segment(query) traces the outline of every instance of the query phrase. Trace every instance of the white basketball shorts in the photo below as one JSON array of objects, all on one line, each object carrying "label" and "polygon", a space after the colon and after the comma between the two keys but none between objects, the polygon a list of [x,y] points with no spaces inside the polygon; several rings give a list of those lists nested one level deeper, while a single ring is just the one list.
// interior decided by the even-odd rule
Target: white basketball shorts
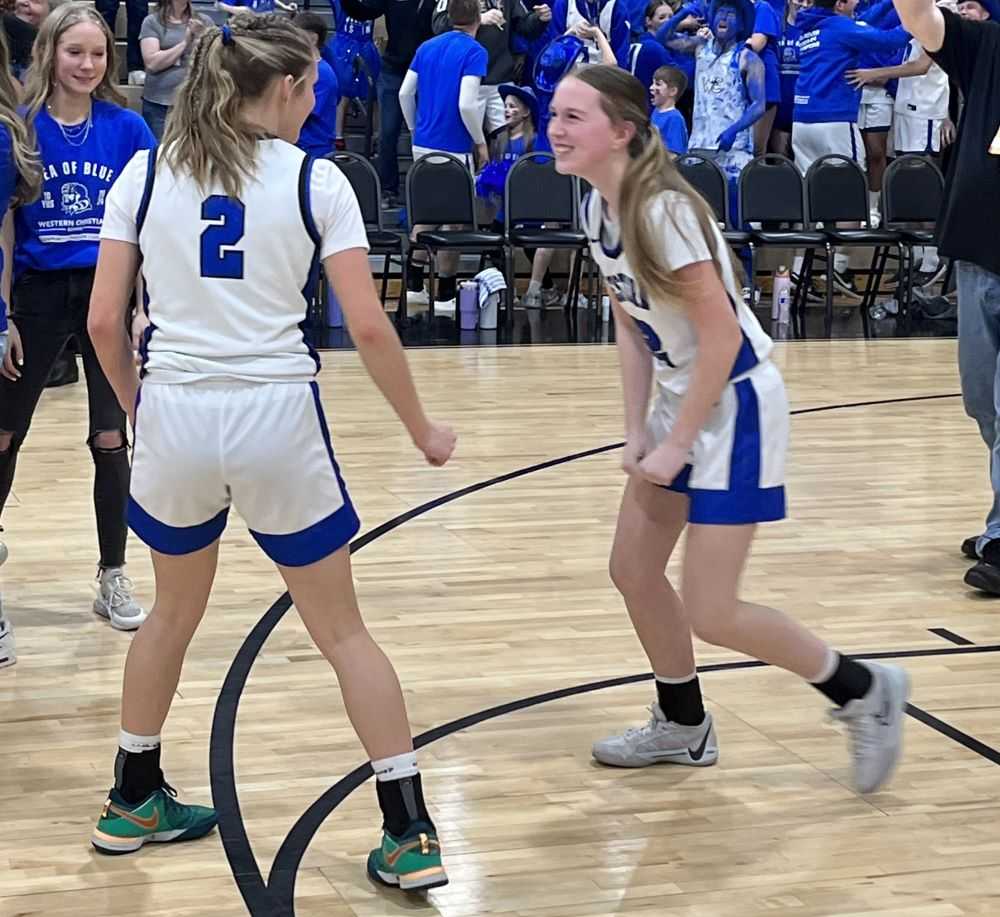
[{"label": "white basketball shorts", "polygon": [[894,126],[894,145],[896,153],[900,155],[908,153],[925,154],[936,154],[941,152],[941,129],[944,119],[930,119],[918,117],[897,111]]},{"label": "white basketball shorts", "polygon": [[894,100],[883,87],[865,87],[859,109],[858,124],[861,131],[887,132],[892,127],[894,111]]},{"label": "white basketball shorts", "polygon": [[857,124],[850,122],[818,123],[794,122],[792,134],[792,145],[795,162],[804,175],[815,161],[823,156],[831,154],[839,154],[855,160],[862,168],[866,168],[866,158],[864,145]]},{"label": "white basketball shorts", "polygon": [[[789,435],[789,408],[783,380],[777,367],[771,361],[766,361],[727,385],[707,424],[699,434],[691,451],[690,462],[666,489],[689,496],[688,521],[695,524],[738,525],[780,520],[785,516],[785,467]],[[668,397],[661,391],[649,416],[648,429],[651,440],[657,444],[665,439],[673,425],[682,400],[680,396]]]},{"label": "white basketball shorts", "polygon": [[304,566],[318,561],[348,544],[361,525],[339,473],[316,383],[251,383],[226,380],[173,384],[143,383],[137,408],[128,518],[130,529],[155,552],[178,556],[205,548],[222,535],[231,504],[244,518],[253,537],[272,560],[284,566]]}]

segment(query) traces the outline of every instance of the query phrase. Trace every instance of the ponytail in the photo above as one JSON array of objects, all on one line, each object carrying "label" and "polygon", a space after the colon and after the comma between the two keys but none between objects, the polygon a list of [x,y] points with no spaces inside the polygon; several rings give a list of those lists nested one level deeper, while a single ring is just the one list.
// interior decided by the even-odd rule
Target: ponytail
[{"label": "ponytail", "polygon": [[181,86],[163,138],[161,162],[168,168],[189,173],[203,190],[218,182],[229,197],[239,197],[245,180],[253,174],[257,155],[257,143],[264,135],[260,127],[247,123],[242,114],[244,103],[261,97],[275,79],[290,75],[300,80],[315,60],[315,49],[308,35],[283,17],[271,14],[259,15],[240,13],[221,28],[206,29],[197,43],[187,79]]}]

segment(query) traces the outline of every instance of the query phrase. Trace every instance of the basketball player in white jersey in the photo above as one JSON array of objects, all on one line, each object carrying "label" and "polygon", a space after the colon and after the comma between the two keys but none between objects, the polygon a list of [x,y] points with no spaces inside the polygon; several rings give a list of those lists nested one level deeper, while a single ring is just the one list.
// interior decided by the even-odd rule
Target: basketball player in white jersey
[{"label": "basketball player in white jersey", "polygon": [[[617,321],[627,437],[622,465],[628,476],[609,567],[656,675],[657,698],[648,724],[595,743],[592,754],[602,763],[630,768],[663,762],[705,767],[717,761],[718,747],[711,715],[704,710],[693,655],[690,629],[707,642],[737,650],[800,675],[835,703],[834,718],[846,722],[851,738],[854,783],[860,792],[873,792],[887,781],[900,755],[908,677],[899,667],[858,662],[840,655],[786,614],[738,599],[738,582],[758,523],[781,519],[785,513],[784,474],[789,418],[783,379],[768,356],[773,345],[743,301],[731,256],[706,204],[678,173],[651,126],[643,86],[618,68],[597,66],[580,69],[560,84],[553,101],[549,135],[559,171],[585,178],[593,187],[584,210],[592,252],[606,279]],[[663,574],[684,527],[688,530],[681,598]],[[651,383],[655,376],[654,403],[647,417]]]},{"label": "basketball player in white jersey", "polygon": [[[91,841],[100,852],[128,853],[148,842],[190,839],[207,833],[216,822],[213,809],[177,804],[160,768],[160,732],[175,690],[187,647],[205,611],[230,504],[236,505],[261,548],[276,563],[309,633],[336,671],[347,713],[373,763],[384,826],[382,844],[369,854],[368,873],[377,881],[413,890],[446,883],[435,829],[426,810],[400,686],[391,664],[366,631],[354,595],[348,544],[360,525],[336,464],[316,382],[319,361],[300,330],[321,259],[366,367],[430,464],[443,465],[454,450],[455,434],[425,417],[399,342],[377,299],[368,266],[366,235],[356,198],[339,170],[329,160],[313,160],[292,145],[314,104],[315,48],[310,38],[281,17],[243,15],[201,37],[158,154],[142,152],[128,164],[109,195],[89,321],[98,356],[136,432],[129,524],[152,549],[157,601],[127,654],[116,778]],[[124,329],[125,308],[141,261],[148,301],[141,374],[137,375]]]}]

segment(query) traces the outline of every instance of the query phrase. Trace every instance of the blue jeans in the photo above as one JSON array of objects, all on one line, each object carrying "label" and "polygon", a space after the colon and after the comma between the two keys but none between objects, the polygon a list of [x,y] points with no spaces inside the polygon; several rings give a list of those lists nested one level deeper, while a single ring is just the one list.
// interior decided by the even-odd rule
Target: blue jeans
[{"label": "blue jeans", "polygon": [[[145,70],[139,43],[139,38],[142,22],[148,14],[148,0],[125,0],[127,17],[127,68],[129,72]],[[96,9],[103,17],[108,24],[112,34],[115,34],[115,26],[120,0],[95,0]],[[116,73],[113,78],[118,78]]]},{"label": "blue jeans", "polygon": [[403,123],[403,117],[398,98],[403,77],[383,69],[379,76],[377,88],[380,113],[380,142],[377,166],[383,192],[399,194],[399,176],[397,147]]},{"label": "blue jeans", "polygon": [[144,99],[142,101],[142,116],[151,131],[158,142],[162,140],[165,127],[165,122],[171,107]]},{"label": "blue jeans", "polygon": [[990,475],[994,498],[986,520],[986,529],[978,543],[979,554],[987,542],[1000,538],[1000,424],[997,417],[1000,412],[1000,276],[970,262],[958,261],[956,266],[959,312],[958,331],[960,376],[965,412],[978,423],[981,435],[990,451]]}]

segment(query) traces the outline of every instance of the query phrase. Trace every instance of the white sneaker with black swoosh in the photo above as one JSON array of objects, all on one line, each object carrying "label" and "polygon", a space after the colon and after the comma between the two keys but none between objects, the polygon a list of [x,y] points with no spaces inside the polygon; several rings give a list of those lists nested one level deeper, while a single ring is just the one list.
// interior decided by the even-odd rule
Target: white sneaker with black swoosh
[{"label": "white sneaker with black swoosh", "polygon": [[853,765],[853,781],[859,793],[872,793],[884,785],[891,776],[900,758],[906,706],[909,695],[909,676],[900,666],[862,662],[872,673],[873,681],[868,693],[862,698],[849,701],[843,708],[831,710],[830,715],[833,720],[844,722],[847,726]]},{"label": "white sneaker with black swoosh", "polygon": [[628,729],[623,734],[612,736],[594,743],[592,750],[593,757],[599,762],[611,766],[635,768],[658,764],[677,764],[700,767],[715,765],[718,759],[718,746],[711,715],[707,711],[701,724],[694,726],[681,725],[667,720],[658,704],[654,703],[649,709],[652,715],[647,725]]}]

